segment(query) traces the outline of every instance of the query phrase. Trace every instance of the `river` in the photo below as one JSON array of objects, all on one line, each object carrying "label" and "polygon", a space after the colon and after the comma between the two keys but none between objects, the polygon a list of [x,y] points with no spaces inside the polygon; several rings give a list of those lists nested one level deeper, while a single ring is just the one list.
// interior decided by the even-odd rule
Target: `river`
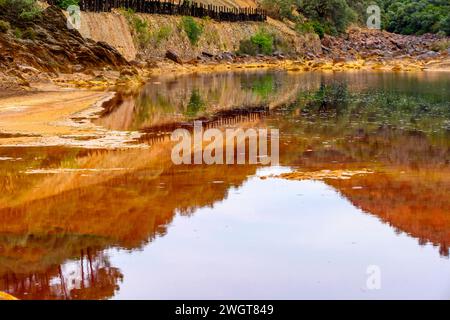
[{"label": "river", "polygon": [[[139,90],[122,90],[93,123],[112,132],[136,132],[139,137],[128,143],[129,148],[106,149],[59,146],[0,147],[0,290],[22,299],[381,299],[450,299],[450,73],[387,73],[377,72],[313,73],[253,72],[181,75],[169,75],[153,78]],[[279,130],[279,163],[273,164],[174,164],[171,157],[172,148],[171,133],[178,128],[190,129],[195,120],[223,132],[228,128]]]}]

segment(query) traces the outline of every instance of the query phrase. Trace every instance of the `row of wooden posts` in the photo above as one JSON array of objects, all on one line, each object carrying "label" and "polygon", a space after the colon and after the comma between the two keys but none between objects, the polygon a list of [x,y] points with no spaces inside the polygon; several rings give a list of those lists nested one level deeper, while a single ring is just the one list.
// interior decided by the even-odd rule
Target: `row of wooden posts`
[{"label": "row of wooden posts", "polygon": [[[131,9],[135,12],[153,14],[181,15],[202,18],[207,17],[219,21],[228,21],[232,22],[245,21],[265,21],[267,16],[265,11],[257,8],[231,8],[223,6],[208,5],[184,0],[158,0],[79,0],[79,6],[81,11],[98,12],[109,12],[113,9],[123,8],[126,9]],[[49,3],[53,4],[58,0],[48,0]]]}]

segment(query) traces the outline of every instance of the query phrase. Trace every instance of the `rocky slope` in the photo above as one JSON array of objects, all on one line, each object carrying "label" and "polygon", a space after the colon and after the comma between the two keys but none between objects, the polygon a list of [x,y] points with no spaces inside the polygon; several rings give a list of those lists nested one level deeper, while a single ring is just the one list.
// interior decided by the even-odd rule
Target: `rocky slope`
[{"label": "rocky slope", "polygon": [[41,18],[31,22],[14,19],[6,12],[0,12],[0,20],[9,22],[11,28],[5,32],[0,32],[0,82],[25,84],[28,82],[58,73],[67,73],[84,71],[106,67],[113,69],[118,69],[129,64],[126,60],[115,48],[104,42],[96,42],[87,38],[83,38],[78,31],[68,29],[66,25],[66,19],[62,11],[55,7],[48,7],[43,12]]},{"label": "rocky slope", "polygon": [[378,57],[386,59],[397,58],[414,58],[420,60],[424,60],[433,58],[437,58],[440,54],[447,55],[450,48],[444,49],[450,45],[450,38],[446,38],[431,34],[427,34],[420,36],[403,35],[395,34],[384,31],[353,28],[344,36],[338,37],[325,36],[322,40],[322,47],[324,54],[337,59],[348,59]]}]

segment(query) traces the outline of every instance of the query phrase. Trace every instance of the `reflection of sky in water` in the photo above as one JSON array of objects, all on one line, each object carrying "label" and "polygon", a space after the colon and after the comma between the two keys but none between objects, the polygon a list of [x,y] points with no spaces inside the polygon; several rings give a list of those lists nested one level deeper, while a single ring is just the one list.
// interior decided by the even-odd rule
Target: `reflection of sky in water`
[{"label": "reflection of sky in water", "polygon": [[[255,176],[240,188],[230,190],[229,197],[212,208],[199,209],[190,217],[177,216],[169,227],[166,236],[158,238],[140,252],[135,252],[130,260],[130,253],[122,251],[111,251],[111,263],[119,268],[127,275],[116,298],[193,299],[229,299],[363,298],[450,298],[449,259],[440,257],[431,245],[418,246],[417,241],[404,234],[397,235],[392,228],[372,216],[363,213],[352,205],[332,188],[321,182],[299,182],[276,179],[261,180]],[[378,291],[366,290],[366,270],[369,265],[380,265],[382,274],[382,288]]]},{"label": "reflection of sky in water", "polygon": [[[100,152],[69,149],[1,149],[0,162],[0,205],[0,289],[24,298],[110,298],[191,298],[450,298],[449,254],[450,224],[449,214],[450,158],[448,120],[449,77],[442,74],[389,74],[379,73],[267,75],[250,73],[184,77],[145,86],[137,96],[124,96],[122,103],[99,119],[98,124],[115,130],[144,129],[147,135],[143,142],[153,143],[149,149]],[[280,166],[259,168],[255,166],[210,166],[174,167],[170,159],[169,137],[164,135],[188,119],[208,116],[214,126],[277,128],[280,132]],[[304,172],[370,169],[374,174],[355,176],[347,180],[329,180],[325,182],[291,181],[262,177],[300,170]],[[382,290],[368,292],[366,268],[370,265],[380,265],[382,274]],[[58,172],[50,175],[23,174],[31,172]],[[257,107],[250,113],[243,112],[242,107]],[[130,168],[126,172],[110,168]],[[43,292],[29,292],[41,287]]]}]

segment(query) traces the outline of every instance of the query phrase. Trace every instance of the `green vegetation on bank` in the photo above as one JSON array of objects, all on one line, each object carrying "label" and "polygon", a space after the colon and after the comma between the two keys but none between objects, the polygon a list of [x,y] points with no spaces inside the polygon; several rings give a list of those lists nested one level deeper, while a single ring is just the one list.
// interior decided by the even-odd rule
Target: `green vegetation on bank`
[{"label": "green vegetation on bank", "polygon": [[0,20],[0,33],[4,33],[8,32],[8,31],[11,27],[10,23],[6,21],[2,20]]},{"label": "green vegetation on bank", "polygon": [[60,8],[65,10],[66,9],[70,6],[73,5],[79,5],[79,0],[59,0],[57,3],[57,4]]},{"label": "green vegetation on bank", "polygon": [[125,17],[132,30],[135,40],[140,47],[142,48],[146,47],[149,43],[152,37],[149,26],[148,22],[142,18],[141,18],[131,9],[125,9],[120,9],[121,14]]},{"label": "green vegetation on bank", "polygon": [[381,12],[382,28],[392,32],[403,34],[413,34],[436,33],[450,36],[450,0],[445,0],[259,0],[261,7],[267,10],[269,15],[278,19],[288,19],[296,23],[298,32],[302,32],[314,30],[320,36],[327,34],[334,35],[345,31],[352,23],[364,25],[368,17],[367,8],[373,4],[379,5]]},{"label": "green vegetation on bank", "polygon": [[196,22],[194,18],[188,16],[184,16],[182,19],[181,25],[183,30],[184,30],[192,45],[196,45],[200,39],[204,29],[202,25]]},{"label": "green vegetation on bank", "polygon": [[11,16],[24,21],[31,21],[37,19],[41,17],[42,10],[38,5],[36,0],[0,0],[0,11],[6,12],[7,11]]},{"label": "green vegetation on bank", "polygon": [[158,45],[162,43],[163,41],[167,41],[172,34],[173,32],[173,30],[170,25],[164,25],[159,28],[154,30],[152,34],[153,40],[156,45]]},{"label": "green vegetation on bank", "polygon": [[265,30],[261,29],[254,35],[250,39],[241,41],[239,51],[240,54],[247,54],[253,56],[258,54],[262,54],[269,55],[273,53],[274,49],[274,36]]},{"label": "green vegetation on bank", "polygon": [[255,56],[259,54],[266,55],[271,55],[275,53],[282,54],[291,54],[293,50],[292,44],[289,43],[281,37],[277,36],[277,34],[269,31],[264,28],[260,28],[255,34],[248,39],[241,41],[239,49],[237,53],[242,55],[246,55]]},{"label": "green vegetation on bank", "polygon": [[383,20],[384,26],[388,31],[405,34],[443,33],[442,34],[450,35],[450,0],[394,0],[390,1],[384,0],[384,18]]}]

